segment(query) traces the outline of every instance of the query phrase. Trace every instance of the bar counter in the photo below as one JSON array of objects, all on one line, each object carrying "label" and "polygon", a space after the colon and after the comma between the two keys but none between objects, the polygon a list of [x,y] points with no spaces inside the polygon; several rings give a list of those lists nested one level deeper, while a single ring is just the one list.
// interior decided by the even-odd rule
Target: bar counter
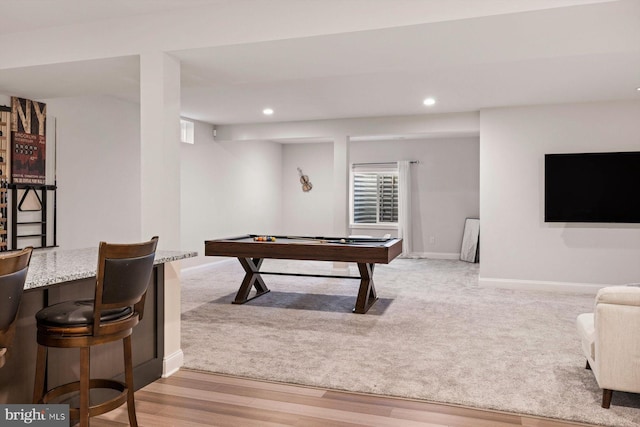
[{"label": "bar counter", "polygon": [[[29,269],[24,289],[27,291],[35,289],[42,289],[50,286],[88,278],[95,278],[98,258],[98,248],[93,248],[68,250],[54,249],[37,249],[33,251]],[[154,263],[156,265],[197,256],[197,252],[186,252],[157,250]]]},{"label": "bar counter", "polygon": [[[14,342],[7,355],[5,365],[0,368],[0,403],[31,403],[35,368],[35,359],[37,347],[35,313],[44,307],[63,301],[94,297],[98,250],[94,248],[69,250],[56,249],[34,249],[22,297]],[[160,378],[163,372],[165,321],[165,269],[173,273],[177,270],[168,263],[197,256],[197,252],[186,252],[157,250],[154,267],[145,302],[144,317],[134,329],[132,334],[135,389],[140,388]],[[122,342],[117,342],[99,346],[92,350],[91,367],[92,377],[121,379],[124,370],[122,359]],[[63,349],[51,348],[49,352],[49,363],[47,369],[47,382],[53,386],[76,380],[79,364],[79,352],[75,349]]]}]

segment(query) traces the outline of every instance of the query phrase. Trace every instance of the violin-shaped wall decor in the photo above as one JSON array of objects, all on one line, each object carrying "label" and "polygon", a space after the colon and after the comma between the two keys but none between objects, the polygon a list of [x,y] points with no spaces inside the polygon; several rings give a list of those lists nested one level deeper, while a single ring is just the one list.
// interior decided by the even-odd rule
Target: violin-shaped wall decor
[{"label": "violin-shaped wall decor", "polygon": [[302,189],[305,193],[306,192],[310,191],[313,187],[313,186],[309,180],[308,176],[303,174],[302,170],[298,167],[297,169],[299,173],[300,179],[300,181],[302,185]]}]

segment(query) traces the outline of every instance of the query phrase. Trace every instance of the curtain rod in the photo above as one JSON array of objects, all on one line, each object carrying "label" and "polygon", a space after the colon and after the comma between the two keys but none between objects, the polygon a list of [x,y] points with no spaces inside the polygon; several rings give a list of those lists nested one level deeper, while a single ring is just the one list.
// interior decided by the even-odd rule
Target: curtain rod
[{"label": "curtain rod", "polygon": [[[352,166],[372,165],[394,165],[398,163],[396,162],[372,162],[370,163],[353,163]],[[417,160],[411,160],[413,161],[409,161],[409,163],[414,164],[419,164],[419,161]]]}]

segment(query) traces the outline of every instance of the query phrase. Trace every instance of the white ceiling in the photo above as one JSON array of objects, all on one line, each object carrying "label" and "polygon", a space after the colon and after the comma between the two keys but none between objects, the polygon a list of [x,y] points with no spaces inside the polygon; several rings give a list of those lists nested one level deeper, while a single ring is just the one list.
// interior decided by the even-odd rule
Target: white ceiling
[{"label": "white ceiling", "polygon": [[5,34],[29,31],[38,28],[46,28],[59,27],[86,22],[131,16],[138,16],[143,17],[150,14],[175,11],[187,7],[194,7],[222,3],[229,0],[0,0],[0,34]]},{"label": "white ceiling", "polygon": [[[422,20],[426,23],[318,36],[174,51],[182,65],[182,112],[184,116],[216,124],[222,124],[471,111],[503,106],[627,99],[640,99],[640,93],[634,89],[640,85],[640,0],[603,1],[555,0],[448,0],[447,8],[442,0],[368,0],[378,7],[411,6],[424,13],[430,4],[434,12]],[[43,99],[59,97],[105,94],[137,102],[139,94],[139,64],[137,56],[121,57],[15,69],[0,70],[0,93]],[[169,13],[179,7],[196,8],[203,5],[222,4],[230,0],[118,0],[91,2],[84,0],[31,1],[1,0],[0,33],[20,31],[27,24],[44,28],[102,19],[138,15],[141,20],[148,14]],[[426,96],[434,96],[438,102],[431,108],[421,104]],[[262,116],[261,111],[268,106],[276,110],[272,117]]]}]

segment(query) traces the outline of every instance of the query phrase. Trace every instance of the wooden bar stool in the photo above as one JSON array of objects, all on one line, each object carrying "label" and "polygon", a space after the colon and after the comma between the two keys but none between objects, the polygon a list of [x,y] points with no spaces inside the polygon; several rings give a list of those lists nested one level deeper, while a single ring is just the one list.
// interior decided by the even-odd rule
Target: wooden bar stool
[{"label": "wooden bar stool", "polygon": [[[71,419],[79,420],[81,426],[89,426],[89,418],[112,410],[127,402],[130,426],[138,426],[135,411],[131,336],[133,327],[142,319],[146,292],[151,277],[158,237],[153,237],[150,241],[131,244],[112,244],[100,242],[94,299],[63,302],[49,306],[36,313],[38,346],[33,403],[51,403],[68,393],[79,393],[79,408],[70,408]],[[48,347],[80,348],[80,379],[45,391],[45,381]],[[108,379],[90,379],[90,347],[123,339],[124,351],[125,382]],[[113,389],[119,392],[117,396],[99,403],[91,405],[90,389]]]},{"label": "wooden bar stool", "polygon": [[18,312],[23,292],[32,251],[30,246],[25,249],[0,256],[0,363],[0,367],[4,366],[8,351],[14,339]]}]

